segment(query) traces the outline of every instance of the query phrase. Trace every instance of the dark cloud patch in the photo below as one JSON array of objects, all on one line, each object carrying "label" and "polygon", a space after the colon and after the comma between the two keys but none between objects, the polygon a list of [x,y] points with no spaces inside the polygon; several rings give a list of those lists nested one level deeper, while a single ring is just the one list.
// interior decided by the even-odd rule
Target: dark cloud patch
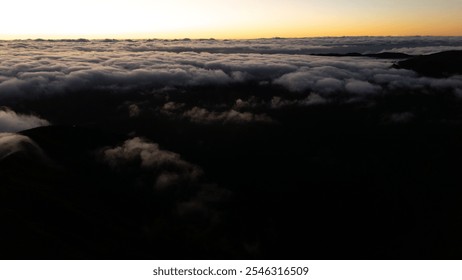
[{"label": "dark cloud patch", "polygon": [[[125,141],[122,145],[113,147],[107,147],[98,151],[98,158],[108,165],[116,172],[122,172],[126,176],[128,173],[128,179],[132,180],[132,187],[141,188],[155,197],[159,196],[166,200],[162,203],[167,203],[166,207],[172,208],[175,213],[181,216],[189,215],[187,212],[191,211],[193,215],[197,216],[201,212],[206,219],[217,218],[216,209],[210,208],[210,203],[218,203],[228,197],[230,192],[215,185],[206,183],[202,180],[203,174],[203,170],[198,166],[188,162],[181,158],[179,154],[166,150],[160,149],[158,144],[137,137]],[[208,222],[218,222],[209,220]]]},{"label": "dark cloud patch", "polygon": [[[138,215],[148,215],[152,220],[145,221],[143,225],[147,233],[146,240],[150,242],[166,234],[176,227],[186,231],[174,233],[180,238],[186,238],[193,242],[199,242],[197,246],[208,238],[214,245],[202,245],[208,250],[212,250],[211,246],[216,246],[215,251],[223,250],[220,245],[215,243],[216,236],[211,236],[209,232],[223,226],[224,216],[228,210],[222,210],[217,205],[226,204],[229,199],[231,192],[214,184],[208,183],[203,180],[203,172],[202,168],[183,159],[179,154],[166,150],[160,149],[159,145],[146,139],[136,137],[125,141],[119,146],[103,148],[97,152],[97,158],[111,167],[110,174],[126,183],[122,185],[115,183],[116,187],[131,188],[123,191],[130,193],[143,193],[145,202],[153,204],[146,208],[142,207],[142,211],[156,211],[152,213],[138,213]],[[174,248],[178,246],[167,239],[163,242]],[[225,240],[230,238],[229,234],[221,232],[221,238]],[[161,225],[167,222],[171,225]],[[160,214],[164,212],[169,214]]]},{"label": "dark cloud patch", "polygon": [[413,113],[409,112],[403,112],[401,113],[395,113],[390,115],[389,119],[394,122],[402,123],[406,123],[411,121],[416,117]]},{"label": "dark cloud patch", "polygon": [[102,159],[114,168],[122,168],[126,166],[134,165],[138,168],[153,172],[153,188],[162,190],[174,185],[185,184],[196,181],[202,172],[199,167],[193,165],[181,159],[178,154],[160,149],[158,144],[148,142],[140,138],[134,138],[124,142],[122,146],[102,150]]}]

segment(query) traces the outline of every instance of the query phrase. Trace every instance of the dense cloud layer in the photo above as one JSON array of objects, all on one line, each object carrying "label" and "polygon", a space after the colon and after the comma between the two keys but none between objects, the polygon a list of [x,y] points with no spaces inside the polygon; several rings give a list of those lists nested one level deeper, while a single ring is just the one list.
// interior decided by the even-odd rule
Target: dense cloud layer
[{"label": "dense cloud layer", "polygon": [[4,54],[0,63],[0,100],[8,100],[20,98],[35,98],[42,96],[99,90],[114,92],[151,92],[156,89],[230,85],[251,82],[277,84],[295,92],[312,91],[322,94],[329,94],[342,91],[355,95],[373,94],[387,88],[461,87],[461,77],[452,77],[445,80],[418,77],[412,71],[392,69],[393,59],[378,60],[373,58],[339,57],[323,57],[307,55],[313,53],[325,52],[329,53],[394,51],[405,46],[408,53],[432,52],[444,49],[461,49],[462,45],[460,38],[417,37],[413,38],[375,37],[358,38],[269,39],[268,39],[264,40],[228,41],[205,40],[183,41],[82,41],[15,41],[3,42],[0,48]]},{"label": "dense cloud layer", "polygon": [[458,37],[419,37],[334,37],[300,38],[296,39],[284,38],[244,40],[216,40],[212,39],[196,40],[183,39],[175,40],[163,40],[159,39],[143,40],[62,40],[48,41],[44,40],[26,41],[0,41],[3,47],[19,51],[26,49],[38,52],[52,48],[57,51],[105,52],[109,51],[122,52],[151,52],[155,51],[168,52],[192,52],[223,53],[227,54],[240,53],[269,54],[292,54],[335,53],[373,53],[393,51],[400,51],[411,54],[427,54],[450,49],[461,49],[462,39]]}]

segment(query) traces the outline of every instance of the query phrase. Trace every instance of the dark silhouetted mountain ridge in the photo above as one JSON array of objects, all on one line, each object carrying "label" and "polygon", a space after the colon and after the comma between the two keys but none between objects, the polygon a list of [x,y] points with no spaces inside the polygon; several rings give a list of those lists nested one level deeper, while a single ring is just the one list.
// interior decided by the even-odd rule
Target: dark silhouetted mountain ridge
[{"label": "dark silhouetted mountain ridge", "polygon": [[448,77],[453,75],[462,74],[462,51],[458,50],[448,51],[427,55],[423,55],[415,57],[396,63],[394,67],[400,69],[407,69],[415,71],[421,75],[439,78]]}]

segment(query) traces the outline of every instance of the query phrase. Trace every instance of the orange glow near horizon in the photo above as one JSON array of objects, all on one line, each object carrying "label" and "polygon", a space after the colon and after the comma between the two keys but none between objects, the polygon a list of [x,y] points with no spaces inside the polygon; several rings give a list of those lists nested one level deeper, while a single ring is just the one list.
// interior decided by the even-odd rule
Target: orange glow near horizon
[{"label": "orange glow near horizon", "polygon": [[283,1],[268,0],[263,3],[256,0],[236,0],[232,2],[216,0],[198,0],[193,2],[185,0],[172,0],[168,2],[141,0],[81,0],[77,2],[66,2],[55,0],[8,0],[2,7],[4,14],[0,19],[0,39],[14,39],[41,38],[48,39],[71,38],[87,38],[91,39],[112,38],[120,39],[127,38],[139,39],[144,38],[201,38],[238,39],[280,37],[357,36],[409,36],[413,35],[462,36],[462,1],[454,0],[410,0],[396,1],[374,0],[342,0],[320,1],[289,0]]}]

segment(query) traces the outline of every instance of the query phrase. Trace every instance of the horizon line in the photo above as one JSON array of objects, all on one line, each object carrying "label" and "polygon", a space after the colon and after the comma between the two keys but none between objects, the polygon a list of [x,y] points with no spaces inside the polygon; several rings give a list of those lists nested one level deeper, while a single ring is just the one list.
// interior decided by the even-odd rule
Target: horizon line
[{"label": "horizon line", "polygon": [[266,40],[289,39],[305,39],[328,38],[357,38],[370,37],[382,38],[393,37],[397,38],[414,37],[444,37],[449,38],[462,37],[462,35],[419,35],[414,35],[350,35],[328,36],[330,35],[322,36],[311,36],[289,37],[273,36],[275,37],[262,37],[240,38],[236,38],[194,37],[165,38],[157,37],[136,38],[130,37],[123,38],[109,37],[92,38],[83,36],[81,37],[68,37],[54,38],[40,37],[5,39],[0,37],[0,41],[71,41],[99,41],[103,40],[122,41],[127,41],[131,40],[134,41],[151,40],[174,41],[201,41],[199,40],[206,41],[206,40],[210,41],[217,40],[215,41],[248,40]]}]

